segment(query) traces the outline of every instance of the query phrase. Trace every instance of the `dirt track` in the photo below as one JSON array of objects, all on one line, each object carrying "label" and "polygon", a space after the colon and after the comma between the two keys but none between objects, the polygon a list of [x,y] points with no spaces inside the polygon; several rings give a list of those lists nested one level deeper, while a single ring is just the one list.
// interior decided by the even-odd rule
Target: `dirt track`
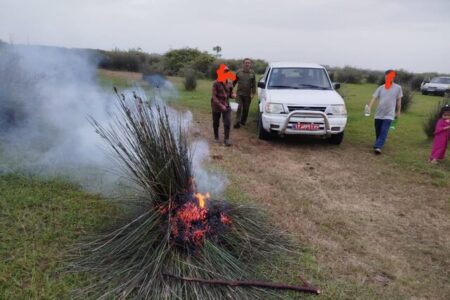
[{"label": "dirt track", "polygon": [[197,135],[210,141],[213,161],[232,175],[231,181],[254,200],[269,209],[276,222],[314,249],[320,266],[326,269],[334,278],[370,285],[383,297],[394,295],[410,299],[450,299],[450,213],[449,188],[435,188],[422,176],[392,166],[370,152],[370,145],[351,145],[345,142],[339,146],[332,146],[320,140],[306,141],[295,139],[276,140],[268,142],[257,140],[254,122],[246,128],[231,131],[233,146],[229,148],[212,143],[210,118],[208,114],[197,125]]}]

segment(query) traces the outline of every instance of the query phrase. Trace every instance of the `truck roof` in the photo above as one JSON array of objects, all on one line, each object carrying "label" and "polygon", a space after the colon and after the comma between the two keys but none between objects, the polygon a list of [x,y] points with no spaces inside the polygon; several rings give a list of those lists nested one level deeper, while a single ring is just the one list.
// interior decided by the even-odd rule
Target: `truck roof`
[{"label": "truck roof", "polygon": [[293,62],[271,62],[270,64],[269,62],[269,67],[274,68],[317,68],[324,69],[324,67],[318,64],[311,63]]}]

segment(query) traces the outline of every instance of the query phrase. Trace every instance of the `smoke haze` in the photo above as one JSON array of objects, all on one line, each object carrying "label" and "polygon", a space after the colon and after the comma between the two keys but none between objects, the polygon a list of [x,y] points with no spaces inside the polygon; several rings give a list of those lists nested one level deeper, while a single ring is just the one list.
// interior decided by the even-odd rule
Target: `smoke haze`
[{"label": "smoke haze", "polygon": [[[99,59],[89,52],[39,47],[24,47],[8,46],[0,49],[0,173],[19,172],[29,174],[47,176],[62,176],[73,182],[78,183],[88,190],[110,194],[120,177],[115,160],[111,158],[109,149],[88,121],[89,116],[104,125],[110,124],[117,108],[114,94],[101,87],[98,81],[97,66]],[[202,163],[210,153],[206,142],[198,141],[192,146],[193,165],[199,191],[209,191],[215,194],[223,192],[226,180],[202,169]],[[151,88],[148,93],[138,87],[132,88],[144,101],[148,101],[147,97],[160,103],[165,99],[178,97],[178,93],[170,82],[158,76],[145,78]],[[182,114],[168,107],[169,118],[174,121],[174,128],[181,122],[181,128],[187,128],[192,122],[192,114],[188,112]],[[121,92],[128,98],[132,99],[132,90]]]}]

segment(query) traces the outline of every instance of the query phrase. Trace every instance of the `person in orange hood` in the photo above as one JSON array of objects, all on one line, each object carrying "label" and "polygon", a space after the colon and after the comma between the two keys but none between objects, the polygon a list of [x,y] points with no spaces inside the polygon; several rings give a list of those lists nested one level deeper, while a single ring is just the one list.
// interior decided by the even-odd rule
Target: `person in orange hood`
[{"label": "person in orange hood", "polygon": [[213,127],[214,137],[215,141],[219,142],[219,132],[220,118],[222,117],[223,124],[224,128],[224,146],[231,146],[230,140],[231,114],[231,109],[229,101],[230,98],[235,98],[233,91],[232,81],[235,80],[235,76],[229,69],[225,64],[221,64],[217,71],[217,78],[214,82],[212,88],[211,106],[212,110]]}]

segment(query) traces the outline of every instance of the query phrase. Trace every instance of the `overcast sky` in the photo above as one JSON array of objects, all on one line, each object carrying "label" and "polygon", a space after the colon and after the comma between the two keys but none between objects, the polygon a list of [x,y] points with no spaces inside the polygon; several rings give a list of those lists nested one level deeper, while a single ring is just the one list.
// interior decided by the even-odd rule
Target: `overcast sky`
[{"label": "overcast sky", "polygon": [[345,1],[327,0],[224,0],[218,1],[206,0],[9,0],[0,0],[0,39],[19,44],[25,43],[84,48],[95,48],[109,50],[117,48],[124,50],[140,47],[146,52],[163,53],[171,49],[191,47],[210,52],[214,46],[220,45],[225,58],[241,58],[246,57],[261,58],[270,61],[291,60],[339,66],[349,65],[357,67],[384,70],[390,68],[419,72],[432,71],[450,73],[450,0],[349,0]]}]

